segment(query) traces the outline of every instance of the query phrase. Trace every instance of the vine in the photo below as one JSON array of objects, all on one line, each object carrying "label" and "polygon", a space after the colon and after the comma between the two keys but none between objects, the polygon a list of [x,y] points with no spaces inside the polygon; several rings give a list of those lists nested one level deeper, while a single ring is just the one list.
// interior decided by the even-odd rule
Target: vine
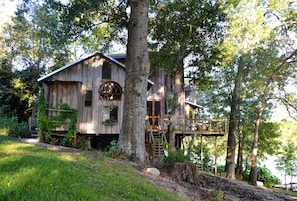
[{"label": "vine", "polygon": [[[49,142],[53,142],[52,132],[54,128],[61,127],[68,118],[70,122],[67,133],[65,135],[62,141],[62,145],[72,145],[72,138],[76,135],[77,131],[76,127],[77,121],[77,110],[72,108],[66,103],[59,105],[58,110],[60,110],[60,114],[56,116],[47,116],[46,114],[46,110],[48,107],[48,105],[43,95],[43,88],[41,88],[40,91],[38,99],[38,104],[37,109],[38,107],[37,118],[37,128],[39,136],[41,141]],[[53,109],[57,109],[57,108],[50,108]]]}]

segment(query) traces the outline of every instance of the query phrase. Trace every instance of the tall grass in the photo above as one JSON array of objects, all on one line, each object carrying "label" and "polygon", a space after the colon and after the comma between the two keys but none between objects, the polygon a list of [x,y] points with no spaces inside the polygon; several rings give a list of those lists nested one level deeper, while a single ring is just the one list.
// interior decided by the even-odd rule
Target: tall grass
[{"label": "tall grass", "polygon": [[13,138],[6,136],[0,135],[0,201],[71,201],[108,201],[113,200],[122,201],[127,200],[131,201],[136,200],[185,200],[175,194],[164,190],[156,186],[145,177],[139,174],[134,167],[127,165],[118,163],[105,158],[100,152],[74,152],[70,153],[53,151],[31,145],[20,143]]}]

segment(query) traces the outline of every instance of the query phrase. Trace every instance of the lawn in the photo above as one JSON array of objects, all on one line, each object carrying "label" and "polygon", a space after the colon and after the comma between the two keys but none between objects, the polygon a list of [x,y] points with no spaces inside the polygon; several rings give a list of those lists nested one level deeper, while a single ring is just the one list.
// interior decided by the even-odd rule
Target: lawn
[{"label": "lawn", "polygon": [[112,200],[116,201],[151,200],[185,200],[177,195],[160,188],[156,186],[144,176],[138,173],[135,167],[129,165],[121,164],[106,158],[102,152],[75,152],[69,153],[50,150],[32,145],[21,143],[16,139],[5,135],[0,135],[0,201],[92,201],[97,201]]}]

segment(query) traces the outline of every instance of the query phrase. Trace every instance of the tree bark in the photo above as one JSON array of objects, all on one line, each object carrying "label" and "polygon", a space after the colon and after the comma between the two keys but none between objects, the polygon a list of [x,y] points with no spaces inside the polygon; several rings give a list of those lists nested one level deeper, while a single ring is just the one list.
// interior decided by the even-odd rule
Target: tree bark
[{"label": "tree bark", "polygon": [[238,145],[237,160],[237,164],[235,172],[237,178],[238,178],[242,177],[243,171],[243,152],[242,154],[243,150],[243,134],[241,133],[239,133],[238,140]]},{"label": "tree bark", "polygon": [[260,120],[263,113],[264,109],[266,105],[266,100],[263,100],[262,103],[262,105],[258,112],[255,123],[254,137],[253,146],[252,156],[251,163],[251,169],[249,177],[249,183],[255,186],[257,185],[257,158],[258,146],[259,132]]},{"label": "tree bark", "polygon": [[122,127],[119,138],[119,147],[122,153],[128,156],[132,159],[138,160],[142,162],[146,162],[145,151],[145,127],[146,105],[147,82],[150,66],[147,43],[148,27],[148,19],[149,0],[130,0],[129,2],[131,10],[128,32],[127,57],[126,64],[126,73],[124,93],[124,106]]},{"label": "tree bark", "polygon": [[237,75],[235,81],[235,83],[232,95],[231,108],[229,124],[228,139],[227,149],[226,164],[225,170],[226,172],[226,177],[230,179],[235,179],[235,166],[236,144],[236,138],[237,132],[240,113],[241,88],[244,74],[243,69],[244,67],[244,63],[243,58],[240,58],[240,62],[238,66]]},{"label": "tree bark", "polygon": [[175,107],[173,111],[172,120],[172,127],[171,131],[169,135],[169,142],[170,146],[174,151],[175,149],[175,130],[177,118],[184,118],[185,116],[184,105],[185,101],[184,86],[184,62],[183,64],[184,54],[182,50],[177,56],[176,63],[176,68],[175,66],[176,71],[174,73],[174,77],[173,84],[174,82],[173,91],[175,94],[175,103]]}]

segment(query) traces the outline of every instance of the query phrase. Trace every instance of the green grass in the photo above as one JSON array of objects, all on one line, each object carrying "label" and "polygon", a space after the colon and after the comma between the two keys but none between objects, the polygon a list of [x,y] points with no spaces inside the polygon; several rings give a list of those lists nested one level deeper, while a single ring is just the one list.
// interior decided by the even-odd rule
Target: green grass
[{"label": "green grass", "polygon": [[53,151],[43,148],[21,143],[11,137],[0,135],[0,201],[45,201],[49,200],[56,201],[102,201],[107,200],[122,201],[126,200],[130,201],[137,200],[185,200],[173,193],[156,186],[144,176],[140,175],[134,167],[109,160],[104,157],[102,153],[98,152],[76,152],[70,153]]}]

